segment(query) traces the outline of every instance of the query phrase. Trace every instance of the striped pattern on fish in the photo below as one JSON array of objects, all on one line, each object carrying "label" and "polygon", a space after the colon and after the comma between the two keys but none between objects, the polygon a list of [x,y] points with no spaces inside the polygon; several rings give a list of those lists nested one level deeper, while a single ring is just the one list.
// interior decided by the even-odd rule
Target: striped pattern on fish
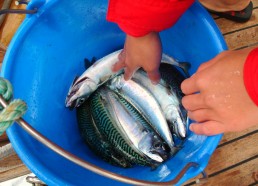
[{"label": "striped pattern on fish", "polygon": [[105,161],[113,165],[122,167],[126,168],[128,167],[132,167],[131,163],[126,160],[122,155],[117,153],[115,148],[109,143],[108,142],[100,132],[96,126],[95,122],[90,113],[90,106],[88,101],[86,101],[86,102],[79,107],[78,106],[77,113],[77,118],[80,134],[84,141],[88,146],[96,155],[100,157]]},{"label": "striped pattern on fish", "polygon": [[153,166],[151,162],[144,157],[143,157],[136,152],[131,148],[129,144],[126,143],[122,136],[119,132],[114,126],[113,123],[113,119],[110,114],[105,107],[107,103],[106,102],[105,98],[102,97],[98,89],[97,91],[95,91],[94,95],[90,101],[91,111],[92,109],[92,115],[98,127],[101,132],[107,139],[117,150],[122,155],[131,162],[135,164],[151,166]]},{"label": "striped pattern on fish", "polygon": [[173,139],[166,120],[161,110],[160,106],[154,97],[145,89],[135,82],[131,80],[125,81],[123,75],[119,75],[110,80],[111,81],[106,84],[110,87],[109,88],[117,92],[118,93],[134,106],[140,113],[144,115],[146,119],[152,126],[155,130],[163,139],[167,143],[171,150],[171,152],[173,155],[175,151],[177,151],[175,148]]},{"label": "striped pattern on fish", "polygon": [[121,96],[117,95],[112,91],[106,89],[104,93],[106,94],[111,103],[107,105],[115,121],[114,123],[129,145],[130,144],[133,149],[140,154],[158,162],[162,162],[168,158],[168,154],[165,147],[164,143],[160,137],[154,131],[144,119],[138,120],[140,117],[140,113],[137,112],[135,108],[124,99]]}]

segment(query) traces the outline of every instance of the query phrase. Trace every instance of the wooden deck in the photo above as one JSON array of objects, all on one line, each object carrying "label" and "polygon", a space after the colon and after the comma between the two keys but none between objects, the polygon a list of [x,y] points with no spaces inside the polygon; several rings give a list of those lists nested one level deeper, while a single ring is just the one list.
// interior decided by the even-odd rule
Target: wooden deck
[{"label": "wooden deck", "polygon": [[[224,135],[219,145],[212,156],[206,169],[205,170],[209,178],[201,181],[198,185],[196,181],[203,176],[200,175],[193,179],[188,181],[185,185],[218,186],[225,186],[229,185],[236,186],[253,186],[258,185],[258,147],[257,143],[258,139],[258,125],[242,132],[236,133],[228,133]],[[222,32],[228,45],[229,49],[236,50],[253,46],[258,46],[258,0],[253,0],[254,7],[252,19],[246,23],[236,23],[214,16],[215,20]],[[0,183],[6,180],[26,174],[30,173],[30,172],[15,153],[7,158],[3,159],[0,159]],[[7,16],[4,23],[0,28],[0,63],[4,56],[5,52],[14,33],[24,18],[24,15],[13,15],[15,14]],[[4,136],[0,137],[0,147],[10,142],[5,134]],[[13,2],[12,8],[20,8],[16,7]],[[2,5],[2,0],[0,6]]]}]

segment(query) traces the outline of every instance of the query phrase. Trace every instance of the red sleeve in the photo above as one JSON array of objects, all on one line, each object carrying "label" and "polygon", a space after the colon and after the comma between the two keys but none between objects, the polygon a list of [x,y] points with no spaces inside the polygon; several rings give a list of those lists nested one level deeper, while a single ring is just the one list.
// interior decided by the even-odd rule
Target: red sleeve
[{"label": "red sleeve", "polygon": [[244,65],[244,83],[247,91],[249,95],[256,105],[258,106],[258,48],[252,50],[249,54]]},{"label": "red sleeve", "polygon": [[113,22],[117,23],[122,30],[129,35],[137,37],[145,35],[152,31],[156,31],[158,32],[168,28],[175,24],[180,17],[192,4],[195,0],[109,0],[109,4],[107,16],[107,20]]}]

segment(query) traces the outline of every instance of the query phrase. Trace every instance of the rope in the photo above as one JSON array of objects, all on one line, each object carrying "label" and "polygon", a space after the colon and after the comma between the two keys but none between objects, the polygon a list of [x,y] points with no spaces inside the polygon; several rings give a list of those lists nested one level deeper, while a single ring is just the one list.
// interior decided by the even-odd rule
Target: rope
[{"label": "rope", "polygon": [[9,103],[6,108],[0,107],[1,112],[0,113],[0,135],[1,135],[13,124],[15,120],[19,119],[26,111],[27,110],[27,106],[26,103],[19,99],[18,99],[11,101],[12,95],[13,90],[11,85],[9,81],[5,79],[0,77],[0,95]]}]

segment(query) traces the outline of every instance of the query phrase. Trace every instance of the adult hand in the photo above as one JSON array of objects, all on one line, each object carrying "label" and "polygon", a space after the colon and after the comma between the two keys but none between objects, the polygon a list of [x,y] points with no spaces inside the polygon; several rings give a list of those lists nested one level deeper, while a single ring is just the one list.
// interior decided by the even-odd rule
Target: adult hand
[{"label": "adult hand", "polygon": [[215,58],[201,65],[195,74],[190,78],[185,80],[181,85],[182,91],[186,95],[182,100],[183,105],[188,111],[188,117],[197,122],[190,125],[190,130],[197,134],[212,135],[218,134],[226,132],[240,131],[254,125],[258,124],[258,108],[251,99],[246,91],[243,79],[243,69],[245,61],[249,53],[253,49],[243,49],[236,51],[225,51],[216,56]]},{"label": "adult hand", "polygon": [[161,56],[162,50],[160,38],[158,33],[156,32],[152,32],[142,37],[135,37],[128,35],[126,37],[124,48],[120,54],[119,56],[119,60],[113,67],[113,71],[117,71],[123,68],[125,69],[124,76],[125,80],[127,80],[131,78],[135,71],[139,69],[141,66],[147,73],[149,78],[154,84],[159,82],[160,78],[159,70],[159,66],[161,61]]}]

